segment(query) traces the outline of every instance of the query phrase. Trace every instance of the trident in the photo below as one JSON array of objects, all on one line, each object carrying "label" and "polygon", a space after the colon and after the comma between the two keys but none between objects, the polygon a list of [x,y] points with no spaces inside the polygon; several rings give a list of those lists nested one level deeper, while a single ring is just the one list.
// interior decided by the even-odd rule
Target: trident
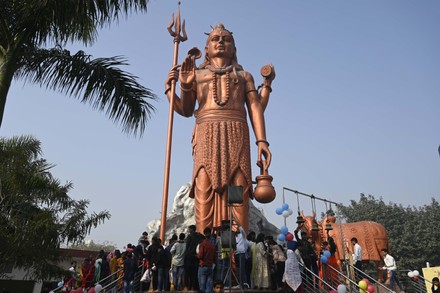
[{"label": "trident", "polygon": [[[175,93],[176,81],[172,80],[170,92],[171,92],[171,96],[169,108],[168,133],[167,136],[166,157],[165,160],[164,183],[163,188],[162,211],[161,216],[160,237],[164,242],[165,240],[166,218],[167,212],[168,197],[169,181],[170,167],[170,163],[172,140],[172,132],[174,112],[174,97]],[[185,19],[181,27],[180,10],[180,0],[178,3],[178,10],[177,14],[176,21],[174,21],[174,14],[172,15],[172,19],[170,23],[167,28],[170,34],[174,39],[174,50],[173,67],[178,64],[178,49],[180,42],[183,42],[187,40],[187,35],[185,29]],[[171,29],[174,25],[174,31]],[[179,34],[182,32],[182,36]]]}]

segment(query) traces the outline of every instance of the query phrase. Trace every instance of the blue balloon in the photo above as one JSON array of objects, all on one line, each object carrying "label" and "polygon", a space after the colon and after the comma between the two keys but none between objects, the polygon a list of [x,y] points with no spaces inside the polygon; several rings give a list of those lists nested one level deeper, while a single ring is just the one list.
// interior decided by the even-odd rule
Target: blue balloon
[{"label": "blue balloon", "polygon": [[321,262],[323,263],[327,263],[328,259],[325,255],[322,255],[321,258]]},{"label": "blue balloon", "polygon": [[281,241],[285,241],[285,239],[286,239],[284,234],[279,234],[278,236],[278,240]]},{"label": "blue balloon", "polygon": [[281,226],[280,229],[282,234],[286,235],[288,232],[288,228],[285,226]]},{"label": "blue balloon", "polygon": [[282,210],[284,211],[289,209],[289,205],[287,203],[283,203],[282,206]]},{"label": "blue balloon", "polygon": [[324,256],[328,258],[331,257],[331,252],[329,250],[325,250],[323,253]]},{"label": "blue balloon", "polygon": [[276,214],[279,215],[281,215],[283,211],[283,209],[281,208],[277,208],[276,210]]}]

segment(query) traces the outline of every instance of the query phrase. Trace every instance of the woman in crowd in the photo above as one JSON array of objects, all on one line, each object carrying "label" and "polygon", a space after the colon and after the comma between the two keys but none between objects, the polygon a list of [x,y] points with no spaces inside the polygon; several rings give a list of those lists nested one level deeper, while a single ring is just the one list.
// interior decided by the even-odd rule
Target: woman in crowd
[{"label": "woman in crowd", "polygon": [[299,265],[296,254],[293,250],[289,249],[287,251],[287,258],[285,264],[285,271],[282,279],[284,283],[285,281],[284,287],[287,292],[303,293],[305,292],[304,287],[301,276]]},{"label": "woman in crowd", "polygon": [[263,289],[269,289],[269,279],[268,256],[268,249],[265,245],[264,238],[265,240],[265,236],[263,233],[259,233],[256,239],[254,261],[253,259],[252,282],[254,288]]},{"label": "woman in crowd", "polygon": [[270,244],[271,244],[272,253],[273,257],[273,261],[275,266],[275,274],[276,278],[275,278],[277,289],[282,288],[282,278],[284,273],[285,267],[286,255],[283,248],[273,240],[272,240]]}]

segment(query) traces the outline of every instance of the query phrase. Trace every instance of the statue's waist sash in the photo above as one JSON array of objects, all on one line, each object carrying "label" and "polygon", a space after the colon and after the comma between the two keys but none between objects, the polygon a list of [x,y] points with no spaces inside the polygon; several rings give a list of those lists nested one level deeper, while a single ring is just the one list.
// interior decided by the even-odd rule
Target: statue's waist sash
[{"label": "statue's waist sash", "polygon": [[213,121],[234,121],[247,122],[246,119],[246,111],[243,109],[238,110],[234,109],[211,109],[213,110],[208,110],[196,111],[195,115],[197,124],[200,124],[204,122]]}]

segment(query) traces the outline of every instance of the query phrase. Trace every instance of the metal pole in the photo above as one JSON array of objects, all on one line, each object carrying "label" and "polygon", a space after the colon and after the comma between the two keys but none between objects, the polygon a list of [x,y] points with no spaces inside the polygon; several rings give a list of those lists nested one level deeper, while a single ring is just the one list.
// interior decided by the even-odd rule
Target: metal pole
[{"label": "metal pole", "polygon": [[295,190],[285,187],[283,187],[283,191],[284,189],[292,192],[298,194],[305,196],[322,201],[329,203],[334,203],[332,204],[338,205],[338,203],[328,200],[324,198],[316,197],[315,195],[311,194],[312,195],[304,193],[303,193],[299,191]]},{"label": "metal pole", "polygon": [[[287,226],[287,222],[286,217],[282,217],[284,218],[284,226],[288,227]],[[283,203],[285,203],[285,199],[284,188],[283,190],[283,194],[282,192],[283,199]]]}]

